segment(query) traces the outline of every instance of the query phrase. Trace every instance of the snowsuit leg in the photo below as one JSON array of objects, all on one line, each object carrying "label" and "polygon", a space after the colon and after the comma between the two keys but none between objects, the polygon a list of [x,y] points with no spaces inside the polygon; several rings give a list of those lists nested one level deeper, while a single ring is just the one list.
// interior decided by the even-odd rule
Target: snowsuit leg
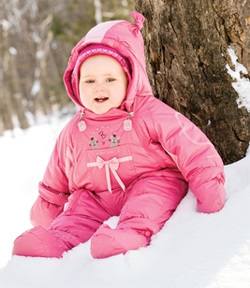
[{"label": "snowsuit leg", "polygon": [[91,240],[91,253],[94,258],[105,258],[114,255],[123,253],[123,254],[130,250],[134,250],[149,245],[151,237],[159,231],[174,212],[176,208],[187,192],[187,183],[181,179],[167,179],[163,177],[151,177],[139,180],[128,189],[128,197],[121,211],[120,218],[116,228],[112,229],[106,225],[102,225],[93,236]]},{"label": "snowsuit leg", "polygon": [[68,205],[63,213],[54,220],[48,230],[40,226],[39,226],[27,231],[17,238],[14,243],[13,255],[40,257],[55,257],[60,258],[64,252],[69,250],[76,246],[89,240],[101,224],[111,216],[98,202],[95,195],[91,192],[82,189],[73,193],[70,197]]}]

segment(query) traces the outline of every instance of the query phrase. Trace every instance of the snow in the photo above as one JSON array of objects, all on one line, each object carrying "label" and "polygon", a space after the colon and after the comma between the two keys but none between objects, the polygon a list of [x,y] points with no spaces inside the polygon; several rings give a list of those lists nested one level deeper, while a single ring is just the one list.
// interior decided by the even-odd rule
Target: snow
[{"label": "snow", "polygon": [[15,47],[10,47],[9,50],[10,54],[13,55],[17,55],[17,51]]},{"label": "snow", "polygon": [[35,79],[34,83],[33,81],[33,85],[31,89],[31,93],[30,93],[33,97],[38,94],[41,88],[41,85],[39,80],[38,79]]},{"label": "snow", "polygon": [[10,23],[6,20],[4,19],[0,21],[1,24],[4,31],[7,31],[10,27],[11,26]]},{"label": "snow", "polygon": [[[41,88],[41,84],[39,79],[40,77],[40,69],[36,68],[35,71],[35,79],[32,86],[30,94],[34,97],[35,96],[40,92]],[[38,54],[36,57],[38,58]],[[41,57],[41,52],[40,55]]]},{"label": "snow", "polygon": [[233,71],[227,63],[226,67],[227,71],[230,76],[236,81],[232,83],[233,88],[238,92],[239,98],[236,100],[239,108],[246,107],[246,108],[250,114],[250,83],[249,79],[241,75],[245,75],[249,74],[245,66],[237,61],[238,59],[232,47],[228,47],[228,52],[231,58],[232,62],[234,66],[234,70]]}]

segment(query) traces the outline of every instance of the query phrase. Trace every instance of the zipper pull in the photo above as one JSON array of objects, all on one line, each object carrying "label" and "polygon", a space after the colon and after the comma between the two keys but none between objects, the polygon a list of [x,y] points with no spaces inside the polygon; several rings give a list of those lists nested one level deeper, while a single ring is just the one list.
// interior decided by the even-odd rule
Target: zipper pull
[{"label": "zipper pull", "polygon": [[84,115],[84,111],[82,110],[80,118],[78,124],[78,128],[80,132],[82,132],[86,130],[86,124],[84,120],[83,119]]},{"label": "zipper pull", "polygon": [[132,122],[132,120],[130,118],[134,116],[134,112],[130,112],[126,120],[124,121],[123,126],[124,131],[131,131],[133,127]]}]

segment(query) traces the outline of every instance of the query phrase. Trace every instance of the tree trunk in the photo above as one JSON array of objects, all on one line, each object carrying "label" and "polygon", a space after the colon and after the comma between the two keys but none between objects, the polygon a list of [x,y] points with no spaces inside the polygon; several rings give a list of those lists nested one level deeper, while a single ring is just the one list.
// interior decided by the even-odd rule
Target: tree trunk
[{"label": "tree trunk", "polygon": [[[238,61],[250,71],[250,2],[242,0],[188,0],[184,1],[164,0],[135,0],[136,10],[142,13],[147,19],[143,31],[145,42],[148,71],[155,96],[182,113],[202,129],[216,147],[226,164],[234,162],[244,157],[250,141],[250,114],[245,107],[239,108],[237,103],[238,95],[232,86],[233,80],[226,70],[227,63],[234,70],[231,59],[228,53],[228,46],[232,47],[238,57]],[[242,77],[249,77],[249,75],[242,75]]]},{"label": "tree trunk", "polygon": [[7,75],[9,68],[9,64],[10,55],[8,49],[8,33],[9,32],[4,29],[3,30],[3,25],[0,25],[0,59],[2,64],[0,68],[0,135],[2,135],[4,130],[13,129],[14,127],[12,120],[12,116],[14,113],[11,101],[10,93],[8,88],[9,86],[9,80],[7,76]]}]

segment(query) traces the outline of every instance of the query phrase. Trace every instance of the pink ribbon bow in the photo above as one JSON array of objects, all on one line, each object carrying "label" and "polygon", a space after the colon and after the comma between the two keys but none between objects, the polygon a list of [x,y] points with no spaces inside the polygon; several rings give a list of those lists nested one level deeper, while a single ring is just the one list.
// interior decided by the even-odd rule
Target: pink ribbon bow
[{"label": "pink ribbon bow", "polygon": [[110,174],[110,170],[123,191],[125,191],[125,186],[121,179],[117,173],[116,171],[117,171],[121,162],[124,162],[132,160],[132,156],[130,156],[119,158],[114,157],[111,159],[106,161],[104,160],[99,156],[97,156],[96,161],[96,162],[87,163],[88,168],[89,167],[93,167],[97,166],[100,170],[101,169],[104,167],[105,167],[106,178],[108,190],[111,194],[112,192]]}]

